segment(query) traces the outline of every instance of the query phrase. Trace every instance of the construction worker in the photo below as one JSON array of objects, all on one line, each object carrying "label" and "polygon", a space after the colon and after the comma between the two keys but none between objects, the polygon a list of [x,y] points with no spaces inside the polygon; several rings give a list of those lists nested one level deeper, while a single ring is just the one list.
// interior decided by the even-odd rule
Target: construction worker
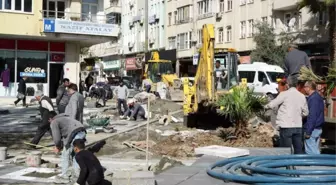
[{"label": "construction worker", "polygon": [[113,93],[117,100],[119,116],[122,116],[123,114],[121,107],[122,104],[123,106],[123,108],[126,113],[127,109],[127,102],[126,102],[129,95],[129,91],[127,87],[128,86],[125,86],[122,80],[119,82],[119,86],[115,88]]},{"label": "construction worker", "polygon": [[63,83],[58,87],[57,92],[56,103],[58,110],[59,114],[64,113],[65,111],[65,109],[69,101],[69,97],[67,91],[67,89],[70,84],[70,80],[68,78],[64,78],[62,81]]},{"label": "construction worker", "polygon": [[298,50],[296,45],[292,44],[288,47],[288,52],[285,58],[285,65],[284,69],[287,76],[293,76],[297,79],[299,76],[301,68],[304,66],[310,69],[311,69],[311,64],[308,56],[305,52]]},{"label": "construction worker", "polygon": [[135,99],[131,99],[129,100],[128,101],[128,108],[126,112],[125,112],[123,116],[120,116],[121,119],[133,120],[137,120],[138,116],[139,117],[145,120],[146,118],[146,113],[145,109],[141,104],[137,103]]},{"label": "construction worker", "polygon": [[73,143],[74,151],[76,153],[75,158],[80,168],[80,173],[75,185],[86,185],[86,183],[89,185],[111,185],[111,182],[108,181],[104,179],[104,169],[97,158],[91,151],[85,150],[85,140],[80,139],[76,139]]},{"label": "construction worker", "polygon": [[84,99],[83,95],[78,92],[78,89],[76,84],[70,84],[68,88],[68,94],[70,97],[69,101],[66,107],[65,112],[66,114],[80,122],[83,123],[83,117],[84,103],[85,99]]},{"label": "construction worker", "polygon": [[[35,100],[37,100],[39,103],[40,107],[39,107],[42,120],[42,123],[39,125],[35,135],[32,141],[31,142],[32,144],[37,145],[42,137],[43,137],[45,133],[49,131],[51,135],[51,133],[49,119],[50,118],[55,116],[56,114],[56,113],[53,106],[52,100],[47,96],[43,95],[42,91],[38,90],[35,93]],[[35,148],[33,145],[32,148]],[[34,100],[30,100],[33,101],[34,101]]]},{"label": "construction worker", "polygon": [[[81,122],[80,122],[65,114],[60,114],[49,119],[51,129],[55,146],[54,150],[57,155],[62,149],[61,162],[61,174],[55,179],[55,183],[69,183],[71,177],[78,177],[80,169],[77,163],[74,159],[72,154],[73,152],[73,141],[77,139],[86,139],[86,130]],[[71,159],[73,159],[73,163],[74,173],[71,173],[70,168]]]}]

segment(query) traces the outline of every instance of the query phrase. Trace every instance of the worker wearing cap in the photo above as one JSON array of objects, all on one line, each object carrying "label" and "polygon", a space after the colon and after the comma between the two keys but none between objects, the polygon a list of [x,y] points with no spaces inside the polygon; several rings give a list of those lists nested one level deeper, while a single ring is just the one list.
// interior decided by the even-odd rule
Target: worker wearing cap
[{"label": "worker wearing cap", "polygon": [[128,103],[128,109],[124,114],[124,115],[119,117],[122,119],[126,119],[125,118],[128,120],[134,119],[132,120],[137,120],[138,116],[139,117],[143,119],[146,119],[146,112],[144,107],[134,99],[129,99],[127,103]]},{"label": "worker wearing cap", "polygon": [[37,131],[32,141],[31,142],[32,144],[37,145],[42,137],[43,137],[45,133],[49,131],[51,135],[51,133],[49,119],[51,117],[55,116],[56,114],[55,110],[54,109],[52,101],[49,97],[44,95],[41,90],[37,90],[35,93],[35,100],[37,100],[39,102],[40,106],[41,107],[39,107],[42,120],[42,122],[38,127]]},{"label": "worker wearing cap", "polygon": [[285,58],[285,64],[284,69],[287,76],[292,76],[297,79],[299,77],[300,71],[302,67],[306,67],[310,69],[311,69],[311,64],[308,56],[305,52],[298,50],[296,45],[292,44],[288,47],[288,52]]}]

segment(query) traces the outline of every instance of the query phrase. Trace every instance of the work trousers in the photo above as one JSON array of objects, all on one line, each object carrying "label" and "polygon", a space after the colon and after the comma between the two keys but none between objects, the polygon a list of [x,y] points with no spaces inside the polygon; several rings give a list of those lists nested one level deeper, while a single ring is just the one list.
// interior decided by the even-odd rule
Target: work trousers
[{"label": "work trousers", "polygon": [[280,128],[280,147],[290,147],[290,149],[293,145],[294,153],[295,154],[303,154],[303,143],[302,139],[303,133],[302,128]]},{"label": "work trousers", "polygon": [[17,104],[22,100],[23,106],[26,106],[26,97],[25,95],[22,99],[18,98],[17,99],[14,103]]},{"label": "work trousers", "polygon": [[320,138],[322,133],[322,129],[314,129],[309,139],[305,139],[305,150],[306,154],[320,154]]},{"label": "work trousers", "polygon": [[73,152],[74,151],[73,142],[77,139],[84,139],[86,138],[86,134],[83,130],[82,132],[78,132],[74,137],[73,140],[72,140],[69,148],[66,148],[64,145],[61,157],[61,176],[64,177],[69,177],[72,175],[73,175],[70,170],[70,164],[72,160],[72,163],[74,171],[74,175],[77,177],[78,177],[80,172],[80,168],[74,157]]},{"label": "work trousers", "polygon": [[34,137],[32,141],[31,142],[32,144],[37,145],[41,139],[45,134],[47,132],[49,132],[52,137],[52,135],[50,126],[49,117],[49,112],[47,111],[45,111],[42,116],[42,123],[39,125]]},{"label": "work trousers", "polygon": [[123,115],[123,112],[121,108],[121,105],[123,105],[123,108],[125,112],[126,112],[128,108],[127,105],[126,100],[124,99],[117,99],[118,105],[118,111],[120,116]]}]

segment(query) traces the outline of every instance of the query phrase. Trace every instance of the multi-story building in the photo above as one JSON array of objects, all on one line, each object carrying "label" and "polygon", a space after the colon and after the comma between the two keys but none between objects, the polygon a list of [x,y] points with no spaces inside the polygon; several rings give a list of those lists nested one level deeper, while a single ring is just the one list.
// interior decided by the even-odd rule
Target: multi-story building
[{"label": "multi-story building", "polygon": [[[298,11],[296,7],[298,0],[204,0],[168,0],[166,4],[166,15],[167,13],[166,23],[167,27],[166,31],[166,48],[176,48],[178,61],[176,67],[181,76],[185,74],[192,75],[195,71],[196,67],[193,63],[193,57],[197,52],[202,43],[201,29],[203,24],[215,24],[215,48],[234,48],[239,51],[241,62],[250,62],[249,54],[254,47],[253,36],[256,30],[254,26],[257,21],[263,21],[267,22],[274,27],[277,33],[285,31],[298,37],[296,43],[300,44],[304,48],[309,47],[316,50],[317,43],[325,43],[328,35],[324,33],[327,20],[325,14],[321,12],[321,16],[310,14],[306,8]],[[317,48],[326,48],[324,44]]]},{"label": "multi-story building", "polygon": [[[0,88],[0,96],[16,96],[17,83],[21,77],[28,76],[27,87],[43,90],[45,94],[55,98],[57,88],[60,80],[64,77],[68,78],[74,83],[78,84],[80,68],[79,65],[81,48],[104,42],[117,38],[120,29],[118,25],[110,21],[108,17],[104,12],[104,0],[75,0],[71,1],[61,0],[22,0],[18,1],[10,0],[0,1],[0,38],[0,71],[2,72],[6,65],[10,71],[10,79],[9,88]],[[5,89],[9,90],[9,94],[5,94]]]}]

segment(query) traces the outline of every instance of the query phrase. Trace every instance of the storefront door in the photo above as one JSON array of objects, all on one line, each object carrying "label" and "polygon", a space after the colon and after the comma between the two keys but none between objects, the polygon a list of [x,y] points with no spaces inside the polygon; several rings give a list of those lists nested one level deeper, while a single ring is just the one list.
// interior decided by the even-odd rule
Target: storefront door
[{"label": "storefront door", "polygon": [[44,17],[51,18],[64,18],[65,6],[65,1],[63,0],[43,0],[43,5]]},{"label": "storefront door", "polygon": [[64,71],[63,72],[64,64],[65,63],[56,63],[50,62],[49,65],[49,76],[50,74],[49,83],[49,97],[52,98],[56,98],[57,94],[57,89],[62,82]]}]

